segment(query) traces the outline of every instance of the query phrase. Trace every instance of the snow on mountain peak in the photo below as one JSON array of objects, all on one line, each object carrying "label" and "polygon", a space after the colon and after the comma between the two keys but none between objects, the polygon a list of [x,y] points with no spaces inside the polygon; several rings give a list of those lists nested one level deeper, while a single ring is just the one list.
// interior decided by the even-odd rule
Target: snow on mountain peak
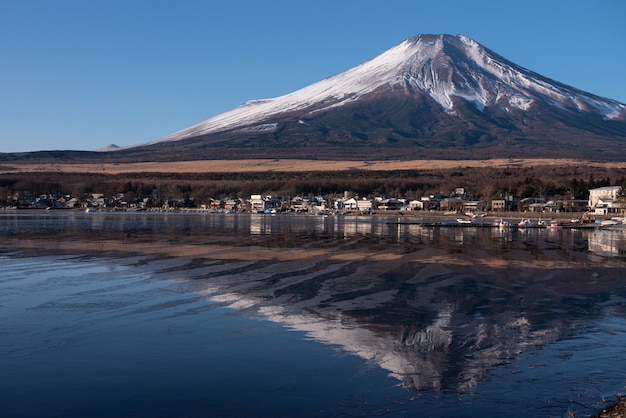
[{"label": "snow on mountain peak", "polygon": [[473,102],[481,110],[490,105],[496,105],[508,110],[514,108],[528,110],[534,101],[539,99],[562,108],[600,112],[606,118],[618,117],[626,111],[626,107],[618,102],[591,95],[548,79],[514,64],[485,48],[475,41],[462,35],[417,35],[398,44],[374,58],[355,67],[286,95],[274,98],[248,101],[240,106],[154,142],[178,140],[210,133],[247,127],[252,130],[257,123],[262,130],[271,125],[273,115],[294,111],[309,112],[317,112],[346,104],[384,87],[397,87],[425,92],[449,113],[454,113],[454,96]]}]

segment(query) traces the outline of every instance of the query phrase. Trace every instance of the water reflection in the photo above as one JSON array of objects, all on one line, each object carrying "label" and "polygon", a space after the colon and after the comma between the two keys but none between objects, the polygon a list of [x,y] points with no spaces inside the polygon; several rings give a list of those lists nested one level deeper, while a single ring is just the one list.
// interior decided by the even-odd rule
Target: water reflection
[{"label": "water reflection", "polygon": [[[276,273],[273,265],[256,269],[253,282],[229,275],[225,279],[229,283],[221,289],[237,288],[236,292],[221,292],[213,300],[253,309],[271,320],[305,332],[315,340],[338,346],[386,369],[409,390],[449,390],[462,391],[472,388],[486,377],[492,367],[510,362],[523,351],[561,339],[600,315],[603,309],[612,309],[614,314],[624,318],[624,308],[620,301],[625,295],[620,268],[568,267],[569,259],[563,263],[553,260],[534,268],[531,258],[513,251],[505,253],[501,263],[452,257],[445,251],[424,249],[407,256],[393,255],[375,260],[376,254],[322,261],[318,260],[299,261],[291,267],[281,266],[284,272]],[[199,277],[216,277],[210,271]],[[593,279],[593,289],[587,287]]]},{"label": "water reflection", "polygon": [[597,230],[589,234],[589,249],[595,253],[607,257],[626,257],[626,229],[611,229],[607,230]]},{"label": "water reflection", "polygon": [[398,223],[372,217],[309,217],[257,215],[99,215],[28,217],[4,217],[0,225],[4,251],[27,250],[98,252],[153,255],[160,258],[169,257],[178,261],[152,274],[189,282],[196,292],[218,302],[303,332],[316,341],[336,346],[385,369],[407,389],[415,391],[430,390],[458,392],[473,390],[495,367],[513,362],[520,353],[587,331],[608,314],[614,318],[626,319],[625,230],[460,228],[439,228],[410,222]]}]

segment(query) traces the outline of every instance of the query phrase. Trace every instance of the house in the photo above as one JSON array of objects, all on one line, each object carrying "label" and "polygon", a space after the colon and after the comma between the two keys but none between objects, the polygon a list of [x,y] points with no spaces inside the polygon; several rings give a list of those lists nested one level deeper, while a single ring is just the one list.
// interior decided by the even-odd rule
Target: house
[{"label": "house", "polygon": [[293,211],[298,212],[317,212],[321,211],[326,210],[326,199],[321,196],[297,196],[290,201],[290,207]]},{"label": "house", "polygon": [[376,209],[386,211],[399,210],[405,210],[407,203],[406,199],[388,198],[379,200]]},{"label": "house", "polygon": [[508,211],[512,211],[519,210],[520,205],[520,201],[518,197],[512,196],[507,194],[504,198],[496,199],[491,200],[491,210],[499,212]]},{"label": "house", "polygon": [[494,211],[498,212],[507,211],[507,201],[504,199],[495,199],[491,201],[491,210]]},{"label": "house", "polygon": [[68,208],[76,208],[81,206],[81,203],[79,199],[75,197],[73,197],[68,200],[65,201],[63,207]]},{"label": "house", "polygon": [[265,210],[280,209],[282,205],[282,200],[277,196],[269,196],[258,194],[254,194],[256,195],[251,195],[249,203],[251,212],[255,213],[264,212]]},{"label": "house", "polygon": [[487,203],[484,201],[477,201],[474,200],[470,201],[465,201],[463,204],[463,212],[466,213],[472,213],[477,214],[485,211],[487,207]]},{"label": "house", "polygon": [[608,198],[599,198],[596,204],[593,208],[593,213],[599,215],[603,215],[614,214],[619,213],[621,208],[614,199]]},{"label": "house", "polygon": [[373,201],[364,197],[359,199],[353,197],[349,199],[344,202],[344,208],[347,210],[358,210],[364,212],[371,211],[373,207]]},{"label": "house", "polygon": [[223,206],[224,210],[229,211],[238,211],[243,207],[243,203],[241,199],[239,198],[235,198],[229,197],[223,200],[224,204]]},{"label": "house", "polygon": [[256,194],[255,195],[251,195],[249,202],[251,212],[263,212],[265,209],[265,195]]},{"label": "house", "polygon": [[563,202],[559,200],[560,201],[556,201],[550,200],[543,205],[543,211],[546,212],[553,213],[557,213],[563,210]]},{"label": "house", "polygon": [[571,196],[564,196],[561,200],[557,200],[560,206],[559,209],[565,212],[584,212],[588,210],[588,199],[575,199]]},{"label": "house", "polygon": [[542,202],[539,202],[535,203],[531,203],[527,205],[525,210],[532,213],[542,213],[544,210],[544,204],[546,204]]},{"label": "house", "polygon": [[291,199],[290,204],[290,209],[291,209],[296,212],[306,212],[309,210],[310,204],[310,200],[306,198],[299,196],[298,196]]},{"label": "house", "polygon": [[104,194],[98,193],[92,193],[90,198],[87,199],[87,206],[95,207],[98,208],[107,206],[108,202],[109,201],[105,198]]},{"label": "house", "polygon": [[569,205],[571,209],[572,212],[583,212],[588,210],[588,200],[578,199],[574,199],[569,201]]},{"label": "house", "polygon": [[532,212],[539,212],[543,211],[543,206],[546,202],[545,198],[529,197],[521,200],[520,202],[522,210]]},{"label": "house", "polygon": [[454,197],[448,198],[443,199],[440,203],[440,209],[446,211],[453,211],[458,212],[462,211],[465,202],[462,198],[458,197]]},{"label": "house", "polygon": [[332,204],[334,210],[341,210],[345,209],[345,204],[346,198],[342,197],[342,198],[333,199]]},{"label": "house", "polygon": [[72,197],[69,195],[65,195],[60,197],[54,202],[54,207],[59,208],[71,208],[80,207],[81,203],[79,199],[74,197]]},{"label": "house", "polygon": [[409,210],[423,210],[424,208],[424,202],[421,200],[414,199],[409,202]]},{"label": "house", "polygon": [[617,202],[619,191],[620,193],[621,187],[619,186],[609,186],[607,187],[602,187],[589,190],[589,210],[596,214],[604,215],[614,213],[618,213],[622,209],[621,205]]},{"label": "house", "polygon": [[[223,210],[224,206],[224,201],[217,199],[211,198],[209,201],[208,209],[215,211]],[[205,208],[207,208],[205,204]]]},{"label": "house", "polygon": [[344,209],[349,210],[354,210],[358,209],[358,200],[355,198],[353,197],[344,201]]},{"label": "house", "polygon": [[438,195],[431,195],[427,196],[423,196],[421,199],[423,203],[425,211],[426,210],[437,210],[440,208],[440,204],[443,199],[442,196]]}]

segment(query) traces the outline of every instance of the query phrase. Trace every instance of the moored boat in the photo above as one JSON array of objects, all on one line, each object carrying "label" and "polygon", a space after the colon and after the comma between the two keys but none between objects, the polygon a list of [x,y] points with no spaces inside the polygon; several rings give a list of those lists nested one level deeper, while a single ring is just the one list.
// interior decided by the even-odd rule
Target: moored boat
[{"label": "moored boat", "polygon": [[493,226],[498,227],[502,229],[507,228],[509,228],[510,225],[509,222],[502,219],[501,219],[494,221]]},{"label": "moored boat", "polygon": [[553,230],[558,228],[559,226],[558,222],[556,221],[550,221],[550,222],[546,224],[546,228]]}]

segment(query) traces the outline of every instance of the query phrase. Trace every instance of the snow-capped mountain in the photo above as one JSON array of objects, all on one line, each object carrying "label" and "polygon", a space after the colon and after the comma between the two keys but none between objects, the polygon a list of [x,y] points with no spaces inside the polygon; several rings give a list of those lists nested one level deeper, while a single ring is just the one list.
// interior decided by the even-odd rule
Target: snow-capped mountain
[{"label": "snow-capped mountain", "polygon": [[513,63],[465,36],[439,35],[418,35],[402,42],[373,59],[346,71],[281,97],[252,101],[146,145],[159,147],[188,139],[187,147],[214,151],[209,155],[219,157],[232,148],[248,149],[250,156],[270,155],[269,148],[278,151],[277,158],[287,152],[302,151],[311,154],[318,150],[321,156],[352,148],[365,156],[375,150],[387,156],[405,156],[412,151],[420,156],[427,156],[438,150],[460,147],[484,150],[488,156],[504,152],[512,155],[529,145],[572,153],[592,141],[593,147],[609,153],[626,143],[626,105],[613,100],[602,98],[549,79]]}]

